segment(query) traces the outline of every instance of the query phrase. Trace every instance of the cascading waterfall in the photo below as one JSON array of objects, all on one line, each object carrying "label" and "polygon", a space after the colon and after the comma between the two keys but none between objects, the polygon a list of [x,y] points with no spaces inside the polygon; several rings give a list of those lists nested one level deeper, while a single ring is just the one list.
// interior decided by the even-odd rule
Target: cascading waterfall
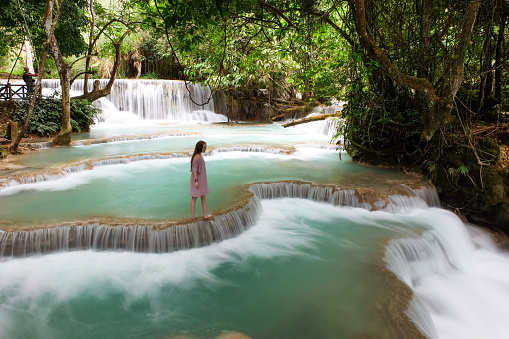
[{"label": "cascading waterfall", "polygon": [[500,250],[489,235],[474,227],[466,225],[452,213],[436,209],[442,214],[441,223],[434,224],[418,238],[392,239],[387,245],[384,259],[389,269],[397,276],[400,281],[410,287],[415,293],[406,313],[427,338],[504,338],[509,334],[509,327],[503,315],[507,313],[506,307],[509,300],[507,293],[509,278],[506,273],[509,269],[509,257],[507,253]]},{"label": "cascading waterfall", "polygon": [[[343,123],[343,119],[334,117],[330,117],[324,120],[313,121],[289,127],[287,128],[292,128],[304,133],[308,134],[312,134],[325,135],[331,138],[335,136]],[[306,117],[310,117],[319,115],[321,114],[311,113]],[[340,143],[344,142],[341,136],[337,139]]]},{"label": "cascading waterfall", "polygon": [[255,184],[250,187],[250,191],[254,193],[259,199],[272,199],[284,197],[308,199],[313,201],[324,202],[337,206],[344,206],[360,208],[368,210],[382,210],[386,212],[395,213],[416,208],[429,207],[436,206],[438,197],[436,190],[430,187],[424,187],[417,189],[411,189],[406,187],[410,193],[408,196],[394,195],[389,197],[390,202],[380,199],[375,202],[373,206],[366,202],[359,201],[359,194],[353,190],[346,190],[336,187],[316,186],[309,184],[281,182],[275,183]]},{"label": "cascading waterfall", "polygon": [[[67,337],[88,338],[90,332],[102,337],[124,338],[139,330],[146,337],[224,338],[216,333],[229,329],[238,330],[256,338],[353,338],[362,337],[393,338],[406,336],[387,335],[387,324],[373,325],[369,313],[358,312],[362,308],[391,312],[377,304],[389,287],[396,294],[405,289],[405,300],[397,299],[405,313],[396,312],[428,338],[452,339],[507,338],[509,333],[506,317],[509,300],[509,257],[483,232],[462,222],[457,216],[441,209],[437,193],[432,187],[417,188],[394,183],[411,182],[386,180],[392,185],[385,195],[379,177],[331,154],[317,162],[310,154],[339,149],[324,139],[323,144],[302,144],[305,134],[330,135],[340,120],[334,119],[284,129],[281,139],[273,143],[265,126],[255,131],[252,138],[229,136],[226,126],[192,126],[186,134],[179,124],[149,123],[165,127],[157,135],[123,134],[122,128],[77,141],[72,148],[45,150],[39,153],[50,159],[52,151],[64,153],[65,162],[42,162],[26,166],[31,170],[0,179],[0,206],[4,207],[4,230],[0,232],[0,332],[4,338],[37,337],[44,338]],[[137,124],[141,119],[190,122],[215,120],[213,109],[192,104],[183,83],[170,81],[118,80],[110,97],[100,101],[108,116],[114,108],[121,115],[136,114]],[[212,204],[224,196],[232,199],[216,209],[212,220],[169,219],[188,215],[187,200],[182,213],[169,197],[184,201],[178,187],[187,185],[189,150],[200,137],[209,142],[211,173],[221,178],[210,183],[228,187],[208,200]],[[128,173],[144,184],[128,191],[123,181],[105,191],[110,201],[102,205],[98,194],[79,201],[80,194],[93,192]],[[6,218],[18,211],[42,218],[26,226],[53,228],[27,229]],[[89,191],[66,187],[60,181],[71,182],[92,169],[106,174],[93,173],[84,183],[93,183]],[[377,290],[378,265],[383,266],[389,285]],[[158,137],[163,144],[145,149],[132,146]],[[235,167],[250,157],[247,152],[263,153],[246,166]],[[206,99],[208,91],[191,84],[196,97]],[[47,90],[59,88],[58,81],[46,80]],[[60,211],[69,211],[71,218],[53,219]],[[112,202],[112,213],[95,210]],[[283,135],[293,129],[299,137],[290,139]],[[241,180],[232,173],[237,168],[244,172]],[[78,80],[72,87],[77,93],[82,85]],[[118,199],[121,194],[142,199]],[[358,172],[353,176],[339,176],[347,171]],[[286,160],[297,153],[295,164]],[[295,173],[312,173],[302,179]],[[29,187],[47,181],[45,187]],[[127,209],[113,211],[122,203]],[[256,176],[267,169],[270,175]],[[160,164],[167,159],[173,159],[171,164]],[[175,133],[169,133],[168,126],[175,127]],[[357,327],[369,330],[356,333]],[[40,209],[50,210],[47,217]],[[67,157],[82,151],[79,157]],[[91,210],[83,210],[90,201]],[[265,157],[281,161],[266,161]]]},{"label": "cascading waterfall", "polygon": [[7,232],[0,233],[0,259],[4,258],[45,254],[57,251],[82,250],[86,249],[101,250],[122,250],[135,252],[164,253],[173,251],[200,247],[234,237],[255,224],[261,209],[260,200],[253,196],[247,203],[239,208],[217,216],[210,220],[193,222],[179,225],[171,225],[166,228],[159,230],[152,226],[139,225],[115,226],[100,224],[91,224],[55,227],[25,231]]},{"label": "cascading waterfall", "polygon": [[[172,225],[163,229],[158,229],[152,226],[139,225],[113,226],[101,224],[91,224],[55,227],[25,231],[8,232],[0,233],[0,258],[7,257],[37,255],[58,251],[66,251],[78,249],[111,250],[125,250],[139,252],[161,253],[184,249],[200,247],[234,237],[238,235],[255,224],[261,211],[260,199],[291,198],[298,198],[327,203],[337,206],[344,206],[362,208],[370,211],[373,207],[368,203],[360,202],[358,195],[354,190],[344,190],[336,187],[316,186],[311,184],[295,182],[256,183],[249,187],[249,191],[253,194],[246,203],[238,208],[223,214],[217,215],[211,220]],[[390,212],[417,207],[428,206],[426,202],[416,195],[431,196],[437,193],[432,188],[422,188],[417,190],[410,190],[414,196],[407,197],[397,196],[391,197],[392,202],[381,204],[379,209]]]},{"label": "cascading waterfall", "polygon": [[[136,80],[116,79],[112,87],[111,93],[106,97],[98,101],[98,106],[112,104],[117,110],[130,112],[145,120],[160,120],[184,122],[189,121],[209,121],[213,122],[228,121],[224,115],[214,113],[214,105],[209,88],[200,85],[187,82],[172,80]],[[60,80],[42,80],[43,91],[48,94],[60,89]],[[71,89],[75,95],[83,94],[84,80],[74,80]],[[104,88],[109,79],[99,79],[99,87]],[[89,92],[93,89],[93,79],[87,83]]]}]

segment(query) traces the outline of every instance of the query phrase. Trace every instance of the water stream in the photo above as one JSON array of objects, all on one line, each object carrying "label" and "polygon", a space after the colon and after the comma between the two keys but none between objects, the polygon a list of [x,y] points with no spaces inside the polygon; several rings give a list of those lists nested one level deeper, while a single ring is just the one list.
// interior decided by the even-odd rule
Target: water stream
[{"label": "water stream", "polygon": [[[103,119],[90,133],[75,136],[73,147],[41,149],[18,159],[24,169],[0,175],[0,318],[0,338],[184,338],[191,339],[247,337],[256,339],[293,338],[508,338],[509,325],[505,320],[509,305],[509,258],[483,230],[465,224],[450,211],[441,209],[435,191],[419,179],[390,170],[358,165],[331,143],[330,122],[324,121],[285,129],[278,125],[224,124],[224,117],[189,102],[181,83],[168,81],[122,81],[108,99],[102,99]],[[189,220],[189,159],[195,143],[202,138],[210,147],[205,157],[210,186],[209,209],[215,216],[211,221]],[[209,93],[195,85],[193,95],[204,100]],[[48,81],[47,90],[56,85]]]}]

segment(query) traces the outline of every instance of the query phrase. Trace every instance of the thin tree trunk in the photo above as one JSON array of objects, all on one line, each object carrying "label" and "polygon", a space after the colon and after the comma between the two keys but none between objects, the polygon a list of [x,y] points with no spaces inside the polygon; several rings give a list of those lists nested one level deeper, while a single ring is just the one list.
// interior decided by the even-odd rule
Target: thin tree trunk
[{"label": "thin tree trunk", "polygon": [[483,45],[483,49],[480,58],[480,68],[479,72],[481,76],[479,95],[478,94],[479,108],[482,109],[486,108],[487,100],[492,93],[493,81],[492,67],[491,63],[492,59],[492,28],[490,23],[486,29],[485,36],[485,40]]},{"label": "thin tree trunk", "polygon": [[58,146],[67,146],[70,144],[71,140],[72,129],[70,121],[70,79],[71,81],[70,73],[70,69],[65,62],[61,53],[57,41],[53,35],[50,40],[50,49],[56,64],[60,78],[61,90],[62,111],[61,114],[61,128],[59,133],[52,139],[51,144]]},{"label": "thin tree trunk", "polygon": [[50,41],[53,36],[56,25],[60,13],[58,10],[53,24],[52,23],[52,13],[54,4],[53,0],[46,0],[46,8],[44,24],[45,29],[48,37],[46,43],[45,41],[42,57],[40,61],[38,72],[38,78],[37,83],[31,98],[24,124],[23,125],[21,133],[19,133],[15,141],[10,146],[8,150],[11,154],[16,154],[18,151],[19,145],[26,132],[28,128],[37,97],[41,91],[41,86],[43,78],[44,78],[46,62],[49,51]]},{"label": "thin tree trunk", "polygon": [[89,77],[90,63],[93,51],[95,45],[95,41],[93,38],[95,27],[96,21],[94,7],[94,0],[90,0],[90,6],[89,4],[91,17],[92,18],[91,27],[89,37],[89,44],[86,61],[85,70],[86,72],[84,76],[84,87],[83,91],[84,94],[88,93],[88,83]]},{"label": "thin tree trunk", "polygon": [[[430,49],[431,37],[432,16],[433,4],[433,0],[422,0],[420,9],[418,7],[420,18],[420,32],[419,51],[420,59],[417,68],[417,77],[427,79],[430,81],[432,79],[429,68]],[[415,104],[418,111],[423,115],[429,109],[426,92],[422,90],[416,90],[415,99]]]},{"label": "thin tree trunk", "polygon": [[114,43],[115,51],[115,59],[113,69],[111,73],[110,78],[106,86],[102,89],[99,88],[99,80],[95,80],[93,90],[80,96],[75,97],[75,99],[84,99],[92,102],[100,98],[107,96],[111,91],[121,59],[120,50],[121,45],[125,37],[130,33],[128,29],[119,40],[118,42]]}]

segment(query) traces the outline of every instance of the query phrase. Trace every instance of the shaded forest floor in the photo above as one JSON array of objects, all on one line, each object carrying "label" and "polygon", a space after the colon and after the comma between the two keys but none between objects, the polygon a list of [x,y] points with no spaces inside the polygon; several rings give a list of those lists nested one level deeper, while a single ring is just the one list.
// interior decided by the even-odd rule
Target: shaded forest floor
[{"label": "shaded forest floor", "polygon": [[507,168],[509,165],[509,122],[503,123],[493,123],[491,124],[473,123],[472,135],[477,136],[484,137],[482,136],[490,137],[495,139],[499,142],[500,150],[500,163],[503,168]]}]

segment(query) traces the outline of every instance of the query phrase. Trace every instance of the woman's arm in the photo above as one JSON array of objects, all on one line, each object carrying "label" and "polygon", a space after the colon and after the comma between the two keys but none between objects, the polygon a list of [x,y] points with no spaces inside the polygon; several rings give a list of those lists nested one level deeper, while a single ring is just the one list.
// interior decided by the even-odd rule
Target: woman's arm
[{"label": "woman's arm", "polygon": [[194,178],[195,186],[197,188],[199,187],[198,174],[199,167],[198,163],[200,155],[198,153],[193,159],[193,165],[196,160],[196,166],[193,166],[193,168],[192,174]]}]

